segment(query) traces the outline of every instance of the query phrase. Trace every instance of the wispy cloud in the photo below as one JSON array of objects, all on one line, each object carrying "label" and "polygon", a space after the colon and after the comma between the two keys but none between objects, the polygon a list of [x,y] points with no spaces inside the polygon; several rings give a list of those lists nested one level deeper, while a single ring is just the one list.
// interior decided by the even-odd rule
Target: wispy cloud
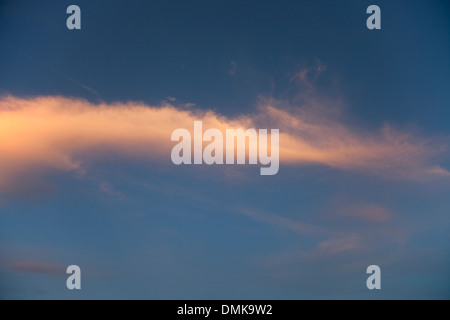
[{"label": "wispy cloud", "polygon": [[45,263],[33,261],[22,261],[24,262],[19,262],[8,264],[6,268],[13,270],[26,272],[30,273],[41,274],[58,277],[62,277],[66,276],[66,270],[64,266],[59,264],[49,263]]},{"label": "wispy cloud", "polygon": [[[83,89],[84,89],[94,96],[100,101],[102,98],[98,92],[89,86],[76,79],[64,72],[43,61],[40,60],[25,52],[21,49],[10,43],[6,43],[7,46],[14,49],[18,54],[43,67],[44,67],[51,71],[70,83]],[[56,27],[53,24],[52,27]]]},{"label": "wispy cloud", "polygon": [[386,126],[375,132],[365,132],[344,123],[334,112],[322,107],[298,107],[274,100],[263,101],[256,113],[232,118],[228,118],[214,112],[195,109],[179,109],[168,103],[156,107],[138,103],[93,104],[84,100],[55,96],[24,98],[9,96],[0,99],[0,193],[13,191],[36,185],[42,176],[49,172],[85,171],[96,159],[114,156],[142,159],[149,161],[170,164],[171,134],[177,128],[192,128],[194,120],[202,120],[204,128],[216,128],[224,132],[229,128],[280,128],[280,164],[295,166],[304,165],[322,165],[337,169],[381,175],[392,178],[411,179],[422,179],[440,176],[448,177],[450,173],[435,162],[437,157],[447,152],[447,144],[437,139],[422,137]]},{"label": "wispy cloud", "polygon": [[314,80],[315,82],[318,78],[326,69],[327,68],[321,61],[317,60],[315,65],[305,68],[303,68],[296,72],[290,79],[291,82],[299,82],[305,85],[312,87]]},{"label": "wispy cloud", "polygon": [[319,243],[318,248],[318,252],[322,254],[337,254],[348,251],[352,251],[357,250],[361,248],[361,242],[362,238],[358,235],[351,235],[346,237],[336,238]]},{"label": "wispy cloud", "polygon": [[385,222],[390,220],[393,215],[390,210],[382,206],[375,204],[360,203],[358,204],[341,207],[336,210],[336,214],[343,217],[348,217],[352,218],[365,220],[367,221],[380,223]]},{"label": "wispy cloud", "polygon": [[300,249],[288,250],[284,252],[278,252],[262,260],[262,262],[267,266],[271,276],[287,278],[297,277],[299,272],[316,270],[324,268],[330,273],[330,267],[333,269],[339,269],[346,265],[346,258],[354,255],[358,256],[365,253],[368,249],[365,238],[356,233],[336,235],[326,240],[319,242],[315,247],[304,250]]},{"label": "wispy cloud", "polygon": [[290,219],[284,217],[266,213],[259,211],[251,209],[241,209],[237,211],[237,212],[245,215],[256,221],[262,222],[273,226],[302,233],[308,233],[312,234],[321,233],[328,233],[323,228],[311,224],[294,221]]},{"label": "wispy cloud", "polygon": [[320,105],[316,107],[307,108],[279,107],[287,104],[278,101],[270,100],[263,107],[265,117],[275,126],[282,128],[280,136],[280,157],[282,162],[295,165],[302,164],[319,164],[334,168],[351,171],[356,171],[380,175],[387,177],[414,180],[430,178],[434,176],[448,176],[450,172],[433,162],[440,156],[448,153],[448,145],[446,140],[436,138],[422,137],[414,133],[393,128],[387,124],[373,132],[346,124],[341,115],[334,109],[330,110]]},{"label": "wispy cloud", "polygon": [[107,194],[107,195],[120,201],[123,201],[127,199],[126,195],[119,191],[114,188],[110,183],[106,182],[101,182],[103,183],[100,183],[99,189],[102,193]]},{"label": "wispy cloud", "polygon": [[230,64],[229,75],[231,76],[235,76],[237,72],[237,63],[234,61],[233,60]]}]

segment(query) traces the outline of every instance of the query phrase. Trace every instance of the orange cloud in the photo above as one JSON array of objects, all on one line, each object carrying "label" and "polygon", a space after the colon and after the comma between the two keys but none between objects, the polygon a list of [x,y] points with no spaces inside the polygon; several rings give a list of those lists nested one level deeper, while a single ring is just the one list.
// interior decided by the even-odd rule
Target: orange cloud
[{"label": "orange cloud", "polygon": [[265,117],[269,118],[281,128],[280,139],[280,157],[283,164],[318,164],[339,169],[373,173],[393,177],[397,177],[409,179],[422,179],[434,176],[450,176],[449,172],[443,168],[433,163],[434,159],[448,150],[446,143],[435,139],[425,139],[411,133],[398,131],[386,125],[376,132],[368,132],[345,125],[335,111],[321,108],[313,109],[296,109],[289,112],[269,105],[265,107]]},{"label": "orange cloud", "polygon": [[307,108],[279,107],[276,101],[270,101],[262,104],[256,113],[235,118],[228,118],[211,111],[178,109],[167,103],[157,107],[136,103],[93,104],[85,100],[55,96],[24,98],[7,96],[0,99],[0,193],[13,192],[26,186],[38,185],[41,177],[48,172],[86,171],[86,164],[101,158],[121,156],[171,164],[170,152],[174,144],[170,140],[173,130],[180,128],[192,129],[195,120],[202,120],[204,128],[216,128],[224,131],[233,128],[257,128],[280,129],[280,164],[298,165],[317,164],[339,169],[367,172],[405,178],[416,178],[436,176],[450,176],[449,172],[433,162],[434,158],[447,150],[446,144],[418,137],[408,132],[400,132],[386,126],[376,133],[363,133],[339,121],[334,114],[329,115],[324,108],[320,114]]},{"label": "orange cloud", "polygon": [[41,97],[26,99],[7,97],[0,100],[0,193],[21,188],[25,182],[32,185],[36,178],[37,172],[84,170],[84,164],[100,157],[122,156],[169,162],[172,144],[170,138],[172,131],[180,127],[191,128],[195,119],[203,119],[214,127],[228,126],[232,127],[236,124],[223,122],[212,112],[194,112],[179,110],[168,104],[157,108],[137,103],[105,105],[107,104],[94,105],[84,100],[59,97]]}]

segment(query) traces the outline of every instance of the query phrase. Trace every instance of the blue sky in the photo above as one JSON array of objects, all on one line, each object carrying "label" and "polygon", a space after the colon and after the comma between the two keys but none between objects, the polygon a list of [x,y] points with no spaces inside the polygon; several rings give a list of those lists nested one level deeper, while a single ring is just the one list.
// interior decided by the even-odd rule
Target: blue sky
[{"label": "blue sky", "polygon": [[[0,298],[36,299],[119,298],[158,299],[360,299],[448,299],[450,295],[449,217],[450,165],[449,151],[450,57],[449,23],[450,5],[445,1],[208,1],[81,1],[0,1],[0,156]],[[209,111],[212,119],[226,125],[237,119],[280,129],[282,150],[279,174],[264,178],[254,166],[174,166],[170,159],[170,132],[203,116],[199,111]],[[67,291],[65,267],[77,263],[83,271],[81,292]],[[366,290],[366,268],[375,263],[382,269],[382,291]],[[382,30],[371,31],[366,28],[366,7],[377,3],[382,11]],[[66,8],[73,3],[81,6],[82,30],[68,31]]]}]

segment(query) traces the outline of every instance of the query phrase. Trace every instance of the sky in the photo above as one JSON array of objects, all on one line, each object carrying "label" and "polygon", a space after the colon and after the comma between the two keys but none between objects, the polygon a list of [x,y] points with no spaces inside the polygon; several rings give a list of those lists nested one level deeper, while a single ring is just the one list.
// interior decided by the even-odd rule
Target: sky
[{"label": "sky", "polygon": [[[442,0],[418,1],[353,0],[281,1],[125,1],[121,0],[31,1],[0,0],[0,299],[450,299],[450,196],[450,76],[450,2]],[[194,120],[220,130],[243,128],[280,129],[280,171],[274,176],[261,176],[258,165],[173,165],[171,133],[180,127],[193,131]],[[66,289],[67,266],[78,265],[82,271],[82,290]],[[373,264],[381,267],[382,290],[368,290],[366,268]],[[81,30],[68,30],[66,8],[73,3],[81,8]],[[381,30],[368,30],[366,8],[374,3],[381,8]]]}]

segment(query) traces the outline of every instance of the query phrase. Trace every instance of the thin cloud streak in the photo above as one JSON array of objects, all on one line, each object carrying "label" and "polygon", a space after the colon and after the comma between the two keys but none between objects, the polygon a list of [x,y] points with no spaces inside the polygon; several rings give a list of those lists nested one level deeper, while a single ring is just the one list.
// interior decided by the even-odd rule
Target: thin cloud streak
[{"label": "thin cloud streak", "polygon": [[322,254],[339,254],[343,252],[359,250],[361,248],[361,244],[362,238],[358,235],[350,235],[350,236],[338,238],[326,241],[319,243],[318,248],[318,252]]},{"label": "thin cloud streak", "polygon": [[85,100],[55,96],[24,98],[8,96],[0,98],[0,193],[26,188],[28,184],[37,185],[42,176],[50,172],[74,172],[83,173],[97,160],[112,157],[148,160],[153,163],[170,164],[170,151],[174,144],[169,140],[174,129],[184,128],[192,131],[194,120],[203,120],[203,129],[216,128],[223,131],[234,128],[257,128],[280,129],[280,155],[281,165],[322,165],[337,169],[374,174],[403,179],[429,179],[433,177],[448,177],[450,173],[435,163],[434,159],[447,152],[447,144],[432,138],[423,138],[385,126],[377,133],[360,133],[355,129],[338,121],[333,114],[327,117],[326,108],[319,113],[306,108],[278,106],[275,100],[262,103],[256,113],[229,119],[212,111],[178,109],[169,103],[154,107],[138,102],[105,104],[93,104]]},{"label": "thin cloud streak", "polygon": [[98,99],[98,101],[99,101],[103,100],[100,94],[95,90],[63,72],[43,61],[41,61],[35,58],[21,49],[10,43],[6,43],[6,46],[13,49],[17,51],[18,54],[24,57],[37,64],[49,69],[51,71],[74,85],[86,90]]},{"label": "thin cloud streak", "polygon": [[393,215],[389,210],[379,205],[373,204],[361,203],[359,204],[346,206],[338,209],[336,213],[339,216],[352,218],[365,220],[371,222],[379,223],[383,223],[389,221]]},{"label": "thin cloud streak", "polygon": [[256,221],[262,222],[273,226],[280,227],[284,229],[295,231],[301,233],[317,234],[330,233],[324,229],[324,228],[310,224],[296,221],[279,216],[258,211],[249,209],[242,209],[237,211],[237,212],[245,215]]},{"label": "thin cloud streak", "polygon": [[62,277],[66,276],[65,267],[62,265],[50,263],[45,263],[33,261],[24,261],[8,264],[6,268],[17,271],[22,271],[30,273],[41,274],[58,277]]}]

